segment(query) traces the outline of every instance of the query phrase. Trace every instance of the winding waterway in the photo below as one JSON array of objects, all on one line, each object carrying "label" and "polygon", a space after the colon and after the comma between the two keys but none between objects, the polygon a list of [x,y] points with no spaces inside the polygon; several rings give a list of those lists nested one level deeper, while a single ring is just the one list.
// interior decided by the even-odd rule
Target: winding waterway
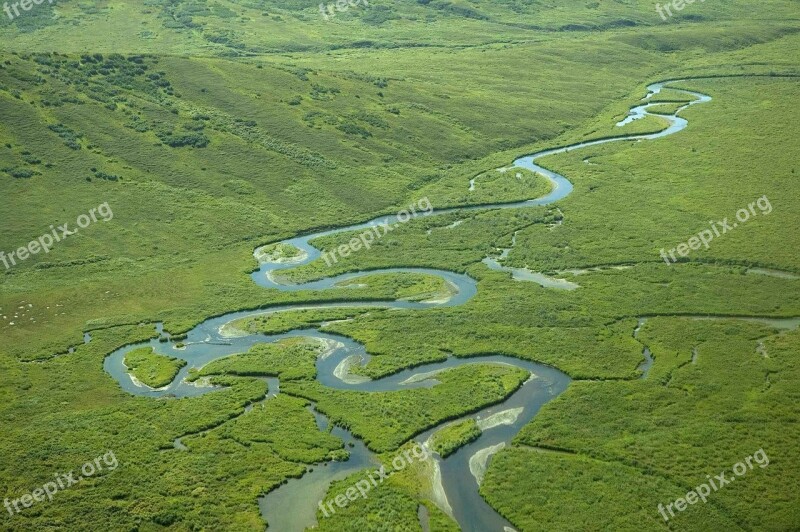
[{"label": "winding waterway", "polygon": [[[390,268],[367,273],[423,273],[440,277],[454,287],[454,295],[445,301],[416,302],[408,301],[360,302],[280,305],[266,310],[236,312],[207,320],[191,330],[183,341],[186,346],[179,350],[175,343],[154,340],[120,348],[105,359],[104,368],[127,391],[135,395],[155,397],[183,397],[200,395],[216,389],[183,382],[190,368],[198,368],[218,358],[246,351],[255,344],[277,341],[289,337],[312,337],[338,344],[332,354],[317,361],[317,379],[322,384],[333,388],[366,391],[389,391],[435,385],[435,381],[424,379],[409,383],[403,381],[428,372],[479,363],[501,363],[513,365],[530,372],[533,377],[502,403],[468,416],[484,422],[490,416],[501,413],[502,423],[488,423],[481,437],[444,459],[436,458],[444,494],[439,503],[458,523],[463,530],[477,532],[513,530],[513,526],[491,508],[479,494],[477,481],[470,470],[470,461],[508,444],[521,428],[530,421],[544,404],[565,390],[570,382],[569,377],[554,368],[505,356],[489,356],[464,359],[453,358],[408,370],[377,380],[354,382],[337,377],[335,370],[345,359],[358,355],[362,364],[370,361],[364,347],[351,339],[313,329],[301,329],[278,335],[247,334],[236,336],[225,334],[224,326],[238,319],[264,314],[313,308],[372,307],[414,310],[463,305],[477,293],[477,282],[468,276],[447,271],[419,268]],[[377,464],[377,460],[362,442],[340,427],[334,427],[332,433],[344,441],[350,454],[349,461],[319,465],[300,479],[291,480],[260,499],[259,506],[271,529],[283,532],[298,531],[315,524],[317,504],[323,498],[331,481]],[[687,126],[687,121],[676,115],[689,106],[710,101],[710,96],[692,91],[673,89],[693,99],[670,115],[657,115],[669,123],[661,132],[599,139],[550,149],[516,159],[511,166],[531,170],[544,176],[552,182],[552,191],[540,198],[510,203],[432,210],[430,216],[456,212],[495,209],[518,209],[550,204],[571,194],[572,185],[564,176],[538,165],[535,161],[547,156],[612,142],[653,140],[679,132]],[[286,291],[330,289],[339,283],[363,276],[364,272],[349,273],[302,284],[285,284],[276,273],[307,264],[319,258],[322,252],[310,243],[323,236],[367,229],[375,225],[399,223],[397,215],[388,215],[360,224],[288,239],[282,242],[303,251],[299,260],[279,263],[264,261],[252,276],[253,281],[262,287]],[[125,353],[148,344],[158,351],[189,362],[168,386],[155,391],[135,382],[127,372],[123,362]],[[505,267],[501,261],[509,252],[505,251],[500,258],[488,258],[483,262],[491,269],[509,272],[519,280],[535,282],[554,289],[574,289],[577,285],[561,282],[525,270]],[[627,118],[616,125],[621,126],[650,114],[647,109],[656,103],[644,103],[631,109]],[[645,101],[649,99],[675,80],[650,84]],[[418,435],[415,440],[424,442],[439,426]],[[328,421],[314,410],[319,427],[326,428]],[[278,379],[269,379],[271,397],[278,389]],[[471,182],[470,189],[481,185]],[[262,257],[259,248],[254,256]]]}]

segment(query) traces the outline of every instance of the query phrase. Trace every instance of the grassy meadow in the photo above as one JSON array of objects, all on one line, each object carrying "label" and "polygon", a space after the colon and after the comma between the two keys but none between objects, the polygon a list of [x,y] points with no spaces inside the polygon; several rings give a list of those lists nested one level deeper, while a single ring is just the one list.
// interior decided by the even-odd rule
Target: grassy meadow
[{"label": "grassy meadow", "polygon": [[[550,182],[528,171],[503,170],[518,156],[579,141],[660,130],[666,122],[656,117],[615,126],[644,97],[647,84],[666,79],[713,98],[680,113],[690,124],[681,133],[654,141],[613,143],[544,158],[537,162],[570,178],[575,191],[554,205],[526,209],[465,211],[411,220],[366,249],[328,266],[320,259],[285,274],[294,282],[391,267],[435,268],[466,273],[478,281],[478,294],[465,305],[412,311],[363,307],[298,310],[241,320],[234,327],[267,335],[310,326],[364,343],[372,359],[352,372],[375,378],[445,358],[501,354],[555,366],[575,380],[490,461],[481,495],[519,530],[794,530],[800,527],[798,448],[799,331],[743,319],[800,317],[798,168],[800,37],[796,0],[697,2],[663,22],[651,2],[371,1],[325,19],[311,0],[42,2],[12,21],[0,12],[0,251],[8,254],[107,202],[114,219],[90,224],[51,248],[0,270],[0,498],[15,499],[112,448],[121,465],[17,513],[0,512],[3,530],[264,530],[258,497],[349,451],[340,439],[317,426],[310,405],[363,440],[386,463],[417,434],[507,398],[528,376],[519,369],[478,364],[443,372],[435,387],[374,393],[333,390],[315,381],[319,344],[298,338],[256,347],[190,371],[222,388],[200,397],[155,399],[127,394],[102,367],[106,356],[125,345],[157,337],[155,323],[179,335],[213,315],[285,304],[435,299],[452,294],[446,281],[431,275],[370,273],[326,291],[281,292],[256,286],[248,275],[258,267],[252,251],[263,244],[273,259],[292,260],[297,251],[277,243],[286,238],[369,220],[427,197],[435,209],[537,198],[550,190]],[[320,525],[320,530],[421,530],[418,507],[426,507],[431,531],[459,529],[430,499],[430,472],[422,463]],[[771,460],[665,524],[656,509],[762,448]],[[772,207],[669,266],[659,255],[764,196]],[[148,350],[130,353],[128,367],[141,382],[156,389],[173,379],[181,363]],[[574,292],[550,289],[491,270],[480,261],[512,247],[504,264],[565,278],[580,285]],[[434,438],[442,456],[475,439],[480,430],[468,423],[446,426]],[[664,115],[686,102],[686,95],[667,89],[652,99]],[[331,250],[354,236],[339,233],[312,242]],[[267,376],[281,378],[280,394],[267,400]],[[640,369],[645,345],[655,362],[645,377]],[[363,474],[357,473],[329,488],[333,497]]]},{"label": "grassy meadow", "polygon": [[124,363],[131,375],[138,379],[143,384],[152,388],[158,388],[166,386],[173,381],[182,367],[186,365],[185,361],[178,359],[157,354],[150,347],[133,350],[125,356]]}]

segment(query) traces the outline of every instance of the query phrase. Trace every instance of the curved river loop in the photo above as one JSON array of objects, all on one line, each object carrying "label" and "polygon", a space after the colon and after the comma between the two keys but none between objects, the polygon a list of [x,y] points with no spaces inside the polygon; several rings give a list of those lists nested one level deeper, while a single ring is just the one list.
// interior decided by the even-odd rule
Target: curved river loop
[{"label": "curved river loop", "polygon": [[[302,329],[274,335],[246,334],[232,337],[223,333],[223,326],[239,319],[260,315],[313,308],[372,307],[410,310],[463,305],[477,293],[477,282],[466,275],[440,270],[417,268],[391,268],[367,272],[371,274],[415,272],[439,276],[457,289],[449,300],[435,302],[389,301],[281,305],[265,310],[235,312],[207,320],[188,332],[179,351],[174,342],[166,344],[156,339],[118,349],[105,359],[104,368],[128,393],[151,397],[184,397],[200,395],[216,389],[188,383],[184,380],[190,368],[199,368],[221,357],[245,352],[255,344],[274,342],[290,337],[308,337],[337,342],[333,353],[317,360],[317,381],[330,388],[365,391],[390,391],[435,385],[424,373],[478,363],[504,363],[529,371],[533,377],[503,402],[468,416],[485,421],[494,414],[503,420],[498,424],[489,423],[479,438],[444,459],[433,454],[441,480],[437,504],[455,519],[464,531],[511,531],[514,526],[500,516],[479,494],[478,476],[469,469],[479,461],[484,467],[489,456],[510,442],[520,429],[532,419],[543,405],[564,391],[571,381],[568,376],[552,367],[504,356],[487,356],[464,359],[450,358],[443,362],[428,364],[380,379],[357,382],[336,376],[335,368],[356,355],[364,365],[370,359],[364,347],[351,339],[313,329]],[[363,469],[378,467],[378,460],[364,444],[343,428],[334,426],[331,433],[342,439],[350,454],[348,461],[327,463],[298,479],[291,480],[259,499],[259,506],[271,529],[286,532],[299,531],[315,525],[318,502],[324,498],[330,483]],[[689,106],[710,101],[710,96],[691,91],[671,88],[695,99],[675,110],[673,115],[653,115],[668,121],[668,127],[657,133],[610,137],[549,149],[513,160],[512,167],[524,168],[545,176],[553,185],[550,193],[537,199],[508,203],[433,210],[428,216],[467,211],[497,209],[520,209],[551,204],[568,196],[573,188],[567,178],[535,163],[546,156],[612,142],[653,140],[680,132],[689,123],[677,114]],[[321,256],[321,251],[309,243],[315,239],[329,235],[366,229],[379,224],[395,224],[399,217],[390,214],[368,222],[289,239],[282,242],[304,251],[301,259],[291,262],[262,262],[258,271],[252,274],[253,281],[262,287],[288,291],[329,289],[341,282],[363,276],[364,272],[349,273],[302,284],[284,284],[275,273],[307,264]],[[149,345],[159,352],[188,361],[170,385],[155,391],[134,381],[123,362],[126,352]],[[487,257],[484,262],[490,268],[511,273],[518,279],[536,282],[552,288],[572,288],[535,273],[503,266],[495,259]],[[649,115],[648,108],[658,103],[644,103],[633,108],[619,126]],[[645,102],[667,85],[682,79],[649,84]],[[279,391],[278,379],[269,377],[269,398]],[[312,409],[320,429],[327,429],[328,421],[324,416]],[[418,443],[424,441],[443,424],[416,436]],[[426,530],[425,512],[420,510],[421,519]],[[261,258],[260,247],[253,255]],[[183,445],[176,439],[176,448]]]}]

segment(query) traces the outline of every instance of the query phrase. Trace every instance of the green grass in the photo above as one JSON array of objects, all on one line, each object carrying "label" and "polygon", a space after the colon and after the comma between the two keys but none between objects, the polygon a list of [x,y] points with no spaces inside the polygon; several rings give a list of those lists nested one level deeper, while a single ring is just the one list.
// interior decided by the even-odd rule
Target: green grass
[{"label": "green grass", "polygon": [[[316,352],[309,345],[264,345],[209,365],[206,375],[226,388],[201,397],[155,401],[126,394],[102,369],[105,356],[121,346],[154,337],[154,321],[179,334],[212,315],[279,304],[426,298],[447,288],[431,277],[371,275],[327,292],[281,293],[252,285],[253,249],[301,233],[370,219],[427,196],[435,207],[527,199],[547,189],[539,177],[491,173],[528,152],[587,139],[661,127],[657,118],[614,127],[654,80],[714,75],[798,74],[796,4],[781,0],[695,3],[670,22],[661,22],[651,2],[390,2],[376,1],[325,22],[313,4],[218,2],[124,3],[120,2],[41,4],[15,21],[0,20],[0,218],[0,250],[7,252],[107,201],[115,219],[94,225],[0,275],[0,403],[3,497],[15,498],[111,448],[119,459],[119,469],[59,494],[52,502],[0,520],[6,529],[263,530],[256,499],[315,462],[344,456],[340,441],[317,429],[306,407],[309,400],[379,449],[396,449],[415,433],[506,396],[523,378],[509,369],[463,368],[440,376],[448,381],[432,389],[371,395],[328,390],[310,381]],[[800,272],[797,256],[797,79],[772,76],[688,80],[680,85],[711,94],[714,101],[684,111],[689,129],[656,142],[606,145],[539,161],[571,178],[576,191],[553,208],[462,214],[413,220],[371,248],[324,270],[317,262],[292,273],[296,280],[398,265],[466,271],[480,283],[477,298],[459,308],[391,312],[365,308],[291,312],[248,321],[247,330],[269,332],[320,326],[363,342],[373,358],[362,373],[376,377],[431,361],[498,353],[552,364],[579,379],[492,461],[481,492],[521,530],[590,528],[640,529],[660,526],[656,508],[763,446],[771,464],[676,518],[677,529],[791,529],[797,522],[796,333],[780,333],[740,321],[695,322],[677,314],[800,316],[797,281],[745,274],[746,264]],[[379,529],[388,519],[414,530],[419,503],[430,505],[418,478],[408,478],[353,506],[322,527]],[[718,239],[684,263],[668,266],[657,255],[766,193],[775,210]],[[518,236],[507,265],[549,271],[617,263],[633,266],[565,276],[582,286],[573,292],[551,291],[487,269],[479,260],[510,244]],[[265,381],[250,375],[280,375],[288,392],[244,412],[268,393]],[[647,379],[636,381],[643,344],[651,345],[656,361]],[[453,523],[433,508],[432,529],[452,529]],[[637,340],[630,335],[642,315],[651,316]],[[327,247],[347,237],[341,235],[316,242]],[[653,101],[671,102],[677,94],[666,91]],[[475,191],[468,192],[468,179],[482,174]],[[529,445],[566,450],[540,454]],[[756,351],[762,335],[768,359]],[[179,436],[190,451],[172,448]]]},{"label": "green grass", "polygon": [[431,447],[443,458],[445,458],[463,446],[477,439],[482,433],[481,429],[477,426],[477,422],[473,419],[469,419],[464,421],[446,426],[434,433],[431,443]]},{"label": "green grass", "polygon": [[[654,524],[661,519],[655,505],[669,503],[706,480],[706,474],[717,475],[762,448],[770,459],[768,468],[756,468],[738,481],[712,494],[708,503],[676,516],[673,524],[682,529],[697,530],[729,525],[737,528],[764,527],[773,530],[792,528],[797,512],[782,494],[796,491],[800,478],[791,464],[796,461],[793,422],[797,415],[795,392],[799,377],[793,358],[800,338],[797,331],[778,334],[766,327],[742,322],[661,318],[646,322],[641,339],[652,347],[656,365],[647,380],[624,383],[578,382],[547,407],[516,438],[515,447],[497,456],[482,488],[487,498],[524,529],[532,529],[551,520],[558,507],[549,485],[556,478],[561,486],[582,487],[568,495],[576,521],[592,522],[597,516],[592,508],[599,496],[610,501],[606,520],[637,519]],[[602,481],[600,488],[584,490],[588,465],[597,469]],[[529,446],[566,451],[566,454],[537,454],[535,460],[521,461]],[[765,337],[767,359],[757,352],[757,338]],[[550,501],[527,514],[525,507],[543,499]],[[506,486],[522,483],[511,495]],[[609,475],[622,475],[619,481],[609,481]],[[693,364],[692,348],[698,351]]]},{"label": "green grass", "polygon": [[313,378],[316,374],[315,362],[324,347],[318,342],[310,339],[300,338],[287,338],[272,344],[258,344],[254,346],[246,353],[224,357],[211,362],[200,368],[191,372],[191,380],[195,380],[200,377],[214,375],[265,376],[275,376],[284,379]]},{"label": "green grass", "polygon": [[496,365],[476,364],[453,369],[436,375],[441,383],[434,388],[419,388],[381,393],[376,393],[329,389],[315,382],[291,381],[281,388],[289,394],[305,397],[316,403],[316,408],[333,422],[347,428],[364,442],[372,451],[383,452],[394,450],[415,435],[444,421],[457,418],[503,400],[519,388],[529,375],[525,370]]},{"label": "green grass", "polygon": [[262,444],[268,445],[271,450],[283,460],[290,462],[312,464],[326,461],[346,459],[347,454],[343,447],[341,440],[325,432],[319,431],[314,418],[307,408],[308,402],[302,399],[285,395],[279,395],[265,402],[255,406],[252,410],[219,428],[203,434],[182,439],[182,443],[192,450],[195,444],[204,445],[198,441],[208,437],[222,441],[230,440],[247,447]]},{"label": "green grass", "polygon": [[667,102],[654,105],[648,108],[648,112],[667,115],[674,114],[679,108],[683,106],[687,102]]},{"label": "green grass", "polygon": [[[412,442],[393,452],[379,455],[380,462],[391,475],[389,479],[370,490],[365,498],[358,496],[343,509],[333,504],[334,514],[327,510],[327,515],[318,509],[317,516],[320,530],[341,531],[352,530],[355,525],[371,530],[385,527],[387,522],[393,523],[400,530],[423,530],[418,517],[418,510],[421,505],[428,509],[430,530],[437,532],[451,532],[461,530],[454,521],[443,512],[430,500],[431,494],[432,460],[420,458],[421,453]],[[346,495],[347,489],[364,479],[367,471],[361,471],[332,484],[326,495],[325,501],[335,501],[337,495]],[[403,461],[403,468],[398,470],[392,465],[395,459]]]},{"label": "green grass", "polygon": [[[302,254],[301,250],[293,246],[282,243],[276,243],[264,247],[260,249],[260,255],[259,259],[271,262],[285,262],[288,260],[300,258]],[[240,185],[249,192],[251,189],[244,182]]]},{"label": "green grass", "polygon": [[[553,453],[539,453],[525,448],[515,447],[501,452],[492,458],[492,466],[484,480],[481,492],[500,512],[522,530],[535,530],[544,523],[556,530],[568,530],[576,527],[583,530],[657,530],[664,528],[664,522],[657,510],[658,503],[666,504],[686,493],[663,479],[647,474],[621,463],[598,461],[582,456]],[[702,530],[736,527],[736,523],[721,512],[710,501],[707,505],[690,507],[683,517],[683,523],[692,523],[685,529]],[[536,484],[546,485],[547,491],[537,489]]]},{"label": "green grass", "polygon": [[[724,78],[681,83],[714,96],[708,104],[691,107],[682,113],[691,122],[687,132],[650,143],[641,143],[632,148],[619,145],[596,146],[578,153],[553,156],[541,162],[574,177],[576,192],[561,205],[567,220],[572,220],[553,232],[534,226],[518,234],[519,247],[508,257],[512,265],[529,265],[536,269],[557,269],[571,266],[661,261],[659,250],[672,248],[709,226],[709,220],[734,219],[735,212],[764,195],[771,199],[773,212],[766,216],[757,216],[729,233],[715,239],[709,248],[692,252],[688,260],[729,264],[759,264],[792,271],[800,269],[796,255],[791,252],[795,237],[781,230],[798,217],[797,206],[783,198],[783,191],[794,186],[798,170],[791,135],[776,133],[794,130],[792,115],[777,109],[777,102],[796,94],[798,87],[792,78]],[[600,227],[615,234],[614,242],[598,239]],[[771,140],[764,146],[746,140],[767,137]],[[724,171],[720,171],[719,155],[726,152]],[[588,155],[596,165],[585,165],[581,160]],[[735,121],[725,119],[732,112],[740,117]]]},{"label": "green grass", "polygon": [[[363,498],[358,495],[357,499],[341,509],[334,504],[335,513],[328,512],[330,516],[326,517],[320,510],[317,515],[320,530],[335,532],[351,530],[355,527],[367,530],[375,530],[386,527],[388,522],[392,524],[393,529],[418,531],[422,530],[417,516],[418,502],[401,488],[391,484],[380,484],[369,492],[367,497]],[[342,495],[357,482],[365,478],[365,472],[359,472],[340,481],[333,483],[326,496],[326,500],[333,500],[338,495]]]},{"label": "green grass", "polygon": [[478,204],[485,203],[500,203],[523,199],[533,199],[541,197],[550,192],[552,188],[550,181],[528,169],[503,167],[485,172],[475,176],[475,188],[470,192],[468,188],[464,197],[460,202],[469,202]]},{"label": "green grass", "polygon": [[398,276],[394,274],[368,274],[351,280],[339,282],[337,286],[345,288],[352,287],[360,288],[366,286],[379,290],[384,287],[387,292],[392,294],[392,298],[414,301],[422,301],[440,298],[449,298],[457,293],[457,289],[442,278],[427,274],[418,274],[412,273],[408,275]]},{"label": "green grass", "polygon": [[[550,139],[578,121],[590,118],[653,69],[632,68],[621,78],[610,77],[608,86],[574,108],[560,108],[552,91],[584,93],[584,82],[564,80],[561,87],[538,85],[540,71],[514,75],[518,88],[498,101],[493,95],[502,88],[475,78],[474,87],[486,87],[473,100],[441,98],[462,83],[463,74],[446,54],[430,51],[428,60],[437,63],[437,82],[392,81],[383,90],[351,73],[359,58],[344,72],[318,68],[300,75],[280,64],[264,66],[221,59],[148,58],[137,60],[104,57],[110,72],[102,75],[96,62],[69,58],[5,55],[0,107],[7,123],[21,126],[0,131],[0,167],[27,168],[24,151],[43,161],[33,167],[42,174],[28,179],[3,179],[1,192],[31,215],[2,234],[2,250],[14,249],[43,233],[54,222],[72,221],[91,206],[108,201],[116,216],[112,222],[90,227],[80,235],[6,273],[0,305],[32,302],[37,310],[36,323],[16,323],[5,331],[9,350],[30,357],[64,350],[79,339],[79,329],[160,319],[171,332],[180,332],[211,314],[274,303],[286,296],[264,293],[239,273],[253,268],[252,248],[302,231],[367,219],[428,195],[436,207],[471,200],[464,176],[507,164],[514,151],[536,139]],[[389,129],[368,125],[373,137],[349,139],[335,124],[361,110],[385,118]],[[163,143],[158,133],[188,132],[199,125],[210,142],[205,148],[173,148]],[[493,58],[465,49],[464,61],[503,65],[510,74],[525,65],[518,53],[499,48]],[[61,123],[80,135],[81,150],[71,149],[46,125]],[[552,68],[553,72],[586,60],[577,44]],[[418,61],[398,56],[392,60],[399,78],[407,78]],[[339,89],[333,100],[312,98],[316,86]],[[515,108],[525,107],[537,102],[535,115],[520,124]],[[160,87],[147,77],[163,71],[170,87]],[[316,112],[332,116],[335,123],[309,123]],[[307,96],[299,107],[283,103],[299,91]],[[114,182],[95,178],[91,168],[122,178]],[[48,203],[56,187],[66,209]],[[76,276],[86,279],[79,291],[68,279]],[[398,116],[386,110],[393,106],[406,106]],[[50,300],[70,310],[55,312]],[[45,82],[33,87],[28,80],[39,77]],[[114,275],[121,267],[128,273],[123,279]],[[521,188],[521,197],[530,197],[530,187]],[[146,203],[153,217],[136,207]],[[13,97],[17,90],[26,92],[23,100]],[[269,172],[251,172],[248,168],[269,168]],[[4,213],[11,216],[11,204],[4,203]],[[191,186],[185,183],[187,173],[194,177]]]},{"label": "green grass", "polygon": [[236,320],[230,325],[234,328],[248,333],[279,334],[296,329],[311,328],[315,327],[323,329],[326,321],[349,320],[360,314],[376,311],[368,308],[356,308],[347,307],[341,308],[299,310],[275,313]]},{"label": "green grass", "polygon": [[[606,31],[621,41],[665,52],[693,48],[707,48],[711,51],[756,43],[765,38],[762,32],[753,31],[761,17],[753,17],[753,5],[743,0],[689,7],[668,22],[661,21],[653,3],[642,0],[627,3],[567,2],[551,5],[520,2],[483,2],[471,0],[400,3],[376,0],[367,7],[354,7],[328,21],[322,17],[317,4],[304,2],[279,2],[241,3],[225,1],[182,0],[168,3],[139,4],[115,3],[97,5],[67,4],[39,6],[13,21],[3,17],[0,27],[5,45],[19,51],[50,49],[57,43],[66,52],[78,53],[86,50],[175,54],[245,56],[249,54],[335,51],[343,48],[356,50],[409,48],[414,46],[452,48],[533,40],[546,41]],[[780,22],[791,21],[795,13],[792,4],[779,0],[771,0],[754,8]],[[108,32],[90,35],[77,24],[106,27]],[[692,34],[692,39],[680,38],[681,31]],[[425,31],[431,26],[437,27],[437,32]],[[739,25],[739,32],[728,29]]]},{"label": "green grass", "polygon": [[124,359],[124,364],[128,368],[128,372],[132,375],[139,381],[152,388],[160,388],[166,386],[172,382],[182,367],[186,365],[186,361],[176,358],[169,357],[155,353],[153,349],[149,347],[142,348],[133,350],[127,353]]}]

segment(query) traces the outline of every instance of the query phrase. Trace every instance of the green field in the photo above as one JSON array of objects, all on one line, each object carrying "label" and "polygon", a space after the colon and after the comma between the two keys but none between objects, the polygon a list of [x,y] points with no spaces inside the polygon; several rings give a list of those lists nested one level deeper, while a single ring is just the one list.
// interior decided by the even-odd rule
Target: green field
[{"label": "green field", "polygon": [[152,388],[159,388],[171,383],[181,368],[186,365],[185,361],[160,355],[153,352],[151,348],[142,348],[129,352],[126,356],[124,362],[130,373],[144,384]]},{"label": "green field", "polygon": [[440,455],[444,458],[451,454],[465,444],[475,440],[480,436],[481,431],[474,419],[467,420],[449,425],[438,431],[434,434],[432,442],[432,448]]},{"label": "green field", "polygon": [[[312,409],[355,435],[386,464],[422,432],[436,427],[435,448],[443,457],[481,436],[475,422],[460,418],[509,397],[529,377],[522,369],[484,364],[466,365],[437,374],[435,386],[384,392],[341,391],[315,381],[323,345],[300,337],[265,343],[190,369],[190,378],[219,386],[213,393],[187,398],[132,396],[103,367],[116,349],[158,337],[154,323],[177,338],[208,318],[242,310],[264,311],[229,326],[248,333],[277,334],[310,327],[362,343],[372,358],[351,372],[376,379],[427,363],[496,354],[552,365],[574,379],[565,392],[547,405],[491,461],[479,492],[516,530],[795,530],[800,528],[798,328],[742,318],[800,318],[800,148],[800,17],[796,0],[694,2],[664,22],[651,2],[476,0],[374,1],[342,11],[326,21],[313,1],[103,0],[93,3],[43,2],[11,20],[0,11],[0,251],[18,260],[0,267],[0,453],[0,499],[20,497],[112,448],[121,466],[20,510],[0,513],[3,530],[264,530],[258,497],[350,452],[339,437],[317,425]],[[519,209],[464,210],[412,220],[330,267],[320,258],[278,276],[298,283],[358,271],[366,274],[324,290],[282,291],[258,287],[249,276],[262,260],[290,262],[304,255],[282,240],[392,214],[426,197],[435,209],[529,200],[548,194],[553,185],[540,174],[508,167],[515,158],[546,149],[598,138],[661,131],[667,119],[652,116],[616,127],[654,81],[666,80],[713,98],[679,113],[690,124],[678,134],[651,141],[609,143],[547,157],[537,162],[569,178],[575,191],[552,205]],[[416,465],[327,520],[318,515],[321,530],[421,530],[420,505],[433,531],[459,529],[432,496],[430,462]],[[771,460],[665,523],[657,509],[761,449]],[[186,363],[177,349],[168,357],[145,347],[124,357],[131,375],[151,389],[167,386]],[[428,268],[467,274],[477,281],[477,295],[462,305],[390,310],[367,304],[397,300],[416,304],[454,297],[454,287],[435,274],[380,272],[385,268]],[[748,221],[668,266],[660,255],[765,196],[770,212],[756,207]],[[114,212],[24,260],[18,249],[104,204]],[[504,265],[564,278],[580,286],[572,291],[549,289],[488,268],[481,260],[511,248]],[[686,94],[667,88],[651,99],[654,113],[669,115],[688,100]],[[319,249],[336,249],[358,233],[340,233],[313,240]],[[326,497],[334,497],[364,475],[360,471],[332,484]],[[295,302],[309,308],[275,314],[270,308]],[[280,393],[268,399],[267,377],[280,379]],[[655,360],[646,375],[640,367],[646,346]]]}]

